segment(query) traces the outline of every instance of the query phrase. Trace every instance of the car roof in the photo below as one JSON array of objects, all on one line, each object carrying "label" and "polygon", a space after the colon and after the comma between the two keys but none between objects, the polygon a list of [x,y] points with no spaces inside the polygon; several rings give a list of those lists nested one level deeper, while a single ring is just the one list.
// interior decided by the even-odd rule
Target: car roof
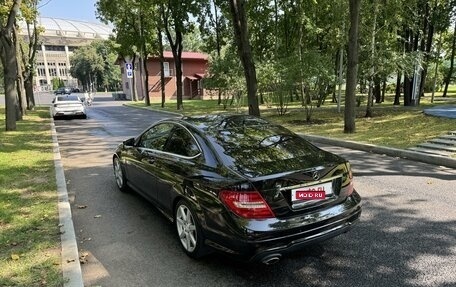
[{"label": "car roof", "polygon": [[341,162],[340,158],[333,156],[319,149],[293,132],[280,125],[272,123],[262,118],[246,115],[218,114],[220,115],[212,115],[185,117],[175,120],[188,127],[192,127],[197,130],[211,143],[213,151],[217,154],[219,159],[224,165],[249,178],[269,175],[286,171],[307,169],[319,162]]},{"label": "car roof", "polygon": [[267,126],[272,125],[271,123],[264,119],[257,117],[248,115],[232,114],[219,114],[215,115],[188,116],[178,119],[177,121],[185,125],[190,126],[200,131],[204,132],[220,130],[224,130],[242,127]]}]

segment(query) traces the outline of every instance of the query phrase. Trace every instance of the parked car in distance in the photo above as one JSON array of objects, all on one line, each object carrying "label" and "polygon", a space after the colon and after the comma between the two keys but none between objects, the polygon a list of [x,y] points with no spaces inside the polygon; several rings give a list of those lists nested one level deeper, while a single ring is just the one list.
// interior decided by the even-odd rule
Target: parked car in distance
[{"label": "parked car in distance", "polygon": [[80,89],[77,87],[73,87],[72,89],[71,87],[71,92],[74,93],[80,93]]},{"label": "parked car in distance", "polygon": [[61,87],[56,90],[54,92],[55,95],[58,95],[71,94],[71,89],[67,87]]},{"label": "parked car in distance", "polygon": [[51,107],[51,113],[54,119],[61,117],[67,116],[76,117],[87,118],[86,107],[83,101],[78,96],[74,95],[58,95],[53,99]]},{"label": "parked car in distance", "polygon": [[128,139],[119,145],[113,156],[113,166],[116,183],[121,191],[136,191],[152,203],[175,225],[177,237],[184,252],[192,258],[198,258],[215,249],[242,260],[270,264],[278,262],[282,256],[308,245],[328,239],[348,231],[361,215],[361,198],[354,188],[352,174],[349,162],[338,156],[322,150],[285,128],[256,117],[241,115],[210,115],[158,121],[135,138]]}]

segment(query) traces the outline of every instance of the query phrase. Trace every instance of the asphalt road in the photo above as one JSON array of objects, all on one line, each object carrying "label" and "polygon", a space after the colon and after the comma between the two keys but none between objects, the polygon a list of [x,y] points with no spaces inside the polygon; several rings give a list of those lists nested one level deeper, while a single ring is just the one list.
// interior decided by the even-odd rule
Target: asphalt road
[{"label": "asphalt road", "polygon": [[89,119],[61,120],[55,122],[70,197],[79,250],[87,261],[82,267],[85,286],[301,286],[456,286],[456,170],[390,157],[328,146],[323,148],[342,155],[351,160],[354,171],[356,188],[364,199],[364,208],[361,220],[353,230],[340,236],[296,253],[271,266],[242,264],[215,253],[199,261],[191,260],[181,251],[173,226],[151,205],[135,194],[122,194],[117,190],[112,172],[111,157],[114,148],[120,141],[136,135],[156,120],[167,116],[163,114],[120,106],[122,102],[113,102],[110,97],[97,96],[88,111]]}]

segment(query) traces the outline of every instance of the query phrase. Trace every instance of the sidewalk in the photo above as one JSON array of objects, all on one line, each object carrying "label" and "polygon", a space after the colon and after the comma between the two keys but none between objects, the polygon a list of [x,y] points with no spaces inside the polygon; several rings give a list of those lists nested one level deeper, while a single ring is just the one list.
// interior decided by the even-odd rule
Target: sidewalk
[{"label": "sidewalk", "polygon": [[412,160],[416,161],[440,166],[444,166],[456,169],[456,158],[452,158],[438,155],[428,154],[407,150],[385,147],[368,144],[360,143],[351,141],[341,140],[312,135],[305,135],[301,134],[304,138],[312,142],[320,143],[325,144],[343,147],[351,149],[359,150],[367,152],[379,154],[383,154],[394,157],[398,157]]},{"label": "sidewalk", "polygon": [[432,108],[426,109],[424,109],[424,113],[428,115],[440,117],[451,118],[456,119],[456,105],[446,105],[444,106],[437,106]]}]

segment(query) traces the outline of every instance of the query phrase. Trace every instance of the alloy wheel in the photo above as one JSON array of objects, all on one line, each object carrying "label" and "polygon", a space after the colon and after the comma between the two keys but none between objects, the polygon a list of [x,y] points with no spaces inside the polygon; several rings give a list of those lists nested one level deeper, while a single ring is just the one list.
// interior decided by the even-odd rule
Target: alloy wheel
[{"label": "alloy wheel", "polygon": [[185,204],[181,204],[178,208],[176,214],[176,225],[179,238],[181,243],[183,247],[187,252],[192,253],[196,249],[197,245],[198,235],[196,226],[195,221],[191,212],[189,208]]},{"label": "alloy wheel", "polygon": [[124,179],[122,169],[120,162],[118,158],[115,158],[114,161],[114,175],[118,186],[121,190],[124,186]]}]

